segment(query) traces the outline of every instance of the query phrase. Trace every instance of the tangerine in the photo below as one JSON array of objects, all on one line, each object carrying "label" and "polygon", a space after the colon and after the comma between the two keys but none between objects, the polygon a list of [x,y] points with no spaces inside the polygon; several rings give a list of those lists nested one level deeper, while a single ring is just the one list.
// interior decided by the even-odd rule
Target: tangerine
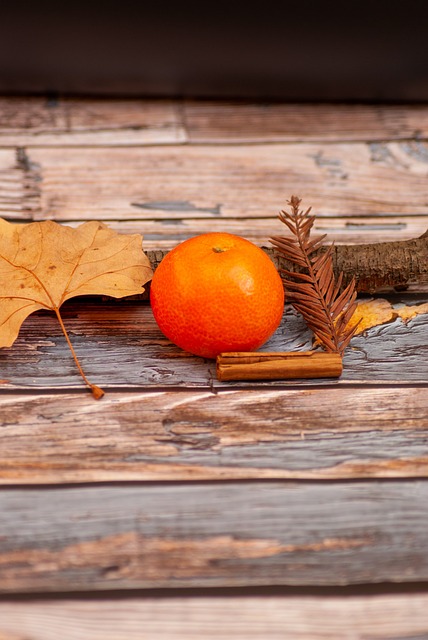
[{"label": "tangerine", "polygon": [[207,358],[215,358],[220,352],[237,351],[251,351],[260,347],[276,330],[281,320],[284,307],[284,291],[282,281],[275,266],[263,250],[251,242],[234,234],[213,232],[195,236],[179,244],[165,256],[155,271],[151,285],[150,296],[153,313],[160,329],[169,340],[190,353]]}]

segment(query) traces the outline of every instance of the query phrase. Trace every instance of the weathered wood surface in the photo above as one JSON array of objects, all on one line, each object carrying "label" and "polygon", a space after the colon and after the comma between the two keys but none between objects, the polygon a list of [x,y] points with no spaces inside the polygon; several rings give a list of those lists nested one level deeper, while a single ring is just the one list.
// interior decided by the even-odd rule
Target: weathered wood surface
[{"label": "weathered wood surface", "polygon": [[424,593],[361,596],[331,597],[298,596],[290,597],[278,595],[241,597],[220,595],[215,597],[202,596],[189,598],[184,597],[109,599],[83,599],[14,601],[0,602],[0,640],[58,640],[59,628],[62,640],[81,640],[86,637],[95,640],[166,640],[262,640],[364,640],[424,640],[428,635],[428,595]]},{"label": "weathered wood surface", "polygon": [[[227,232],[236,234],[246,238],[259,246],[271,247],[270,238],[276,235],[283,235],[287,230],[276,215],[271,218],[250,219],[244,218],[229,218],[225,224],[224,219],[191,218],[155,220],[149,219],[129,220],[110,220],[107,225],[121,234],[139,233],[143,235],[144,249],[148,251],[169,250],[181,242],[195,235],[211,232]],[[356,244],[399,241],[420,237],[428,228],[428,215],[413,216],[401,215],[396,217],[380,217],[332,218],[316,218],[313,230],[313,234],[328,234],[328,240],[337,244]],[[76,226],[82,222],[66,222],[70,226]]]},{"label": "weathered wood surface", "polygon": [[[190,355],[174,345],[161,334],[147,302],[113,302],[81,299],[65,303],[62,314],[73,344],[89,379],[103,388],[148,388],[181,387],[230,388],[248,386],[248,382],[221,383],[216,379],[215,362]],[[428,360],[427,313],[417,316],[406,323],[399,318],[390,323],[379,325],[354,338],[345,354],[343,374],[339,380],[291,381],[267,381],[255,383],[260,387],[300,385],[336,385],[357,382],[361,384],[399,382],[403,384],[428,382]],[[53,313],[43,311],[31,315],[22,326],[20,334],[13,346],[0,350],[0,374],[3,382],[0,389],[82,389],[82,383],[56,317]],[[287,307],[281,325],[272,337],[262,348],[266,351],[280,351],[307,350],[312,348],[312,335],[301,318],[291,307]],[[428,299],[421,295],[417,302],[424,303]]]},{"label": "weathered wood surface", "polygon": [[239,217],[252,218],[275,217],[292,194],[300,195],[319,217],[369,215],[391,216],[427,214],[428,209],[425,191],[428,152],[424,143],[337,143],[301,144],[153,146],[105,149],[92,147],[78,148],[28,148],[21,157],[22,177],[40,192],[39,209],[30,211],[23,206],[12,214],[18,219],[55,219],[61,221],[92,219],[144,219],[219,218],[226,219]]},{"label": "weathered wood surface", "polygon": [[204,143],[334,141],[372,141],[420,139],[428,137],[428,109],[426,105],[298,104],[265,103],[257,104],[243,101],[173,100],[136,99],[132,100],[54,97],[0,97],[0,146],[72,146],[87,145],[95,146],[156,144],[181,142]]},{"label": "weathered wood surface", "polygon": [[387,216],[426,214],[428,209],[424,191],[427,157],[421,148],[418,152],[403,144],[389,143],[376,150],[364,143],[350,144],[306,144],[244,146],[154,146],[143,148],[110,148],[108,155],[103,148],[32,148],[15,153],[11,150],[1,150],[3,184],[0,180],[0,201],[4,217],[25,220],[49,218],[64,221],[91,219],[118,220],[204,218],[222,219],[239,218],[275,218],[292,193],[302,196],[319,217]]},{"label": "weathered wood surface", "polygon": [[117,100],[29,97],[0,97],[0,146],[22,147],[27,146],[104,146],[117,145],[122,146],[181,143],[187,139],[181,119],[179,105],[176,101],[166,100]]},{"label": "weathered wood surface", "polygon": [[334,141],[374,141],[420,139],[428,137],[428,109],[426,105],[405,106],[401,105],[392,106],[352,104],[302,104],[229,102],[187,101],[184,105],[185,122],[190,142],[197,143],[236,143]]},{"label": "weathered wood surface", "polygon": [[[161,336],[146,302],[75,299],[63,307],[65,322],[90,380],[106,388],[106,396],[97,403],[83,388],[55,317],[43,311],[28,318],[13,348],[0,350],[0,588],[3,594],[39,592],[37,602],[5,596],[0,601],[0,640],[118,639],[148,636],[172,639],[208,637],[379,640],[427,636],[426,592],[415,593],[413,582],[428,584],[428,481],[427,428],[428,351],[427,314],[404,323],[398,319],[353,338],[340,381],[221,383],[216,380],[214,363],[185,354]],[[284,231],[276,215],[293,193],[317,214],[316,231],[341,244],[401,240],[419,236],[428,228],[427,173],[428,106],[406,106],[262,104],[167,100],[112,100],[0,97],[0,216],[17,221],[52,219],[74,226],[87,219],[103,219],[119,232],[144,234],[144,248],[160,255],[187,237],[208,231],[231,231],[267,247],[269,238]],[[289,307],[282,325],[265,350],[310,349],[312,336]],[[285,584],[288,592],[250,599],[245,588]],[[341,585],[361,585],[360,597],[331,597],[331,587],[341,594]],[[425,303],[427,295],[406,293],[392,298],[395,304]],[[82,598],[45,600],[48,592],[82,592]],[[167,588],[150,600],[127,589]],[[314,589],[319,585],[323,595],[299,597],[295,588]],[[395,583],[402,593],[380,595],[386,582]],[[181,587],[219,587],[200,596]]]},{"label": "weathered wood surface", "polygon": [[0,494],[1,521],[0,526],[0,593],[180,587],[218,587],[276,585],[303,585],[324,586],[387,582],[409,583],[428,580],[428,509],[428,480],[373,481],[369,482],[316,483],[270,482],[195,484],[155,484],[144,486],[112,486],[3,490]]},{"label": "weathered wood surface", "polygon": [[21,165],[17,151],[12,149],[0,149],[0,216],[10,218],[31,218],[32,214],[40,205],[40,189],[31,167],[28,166],[25,171]]},{"label": "weathered wood surface", "polygon": [[184,481],[238,479],[331,479],[428,477],[428,414],[426,401],[428,386],[400,387],[396,385],[378,388],[270,389],[208,391],[110,392],[98,403],[88,394],[0,394],[0,485],[19,484],[130,481]]}]

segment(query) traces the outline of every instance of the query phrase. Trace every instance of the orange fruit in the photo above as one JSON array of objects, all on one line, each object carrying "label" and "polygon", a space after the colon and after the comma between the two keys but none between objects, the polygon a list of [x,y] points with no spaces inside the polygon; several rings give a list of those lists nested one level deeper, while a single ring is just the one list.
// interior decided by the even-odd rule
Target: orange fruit
[{"label": "orange fruit", "polygon": [[151,285],[150,296],[153,313],[160,329],[169,340],[188,352],[207,358],[215,358],[220,352],[235,351],[250,351],[259,348],[274,332],[281,321],[284,305],[284,293],[282,281],[274,265],[264,251],[246,239],[227,233],[208,233],[190,238],[177,246],[165,256],[155,271]]}]

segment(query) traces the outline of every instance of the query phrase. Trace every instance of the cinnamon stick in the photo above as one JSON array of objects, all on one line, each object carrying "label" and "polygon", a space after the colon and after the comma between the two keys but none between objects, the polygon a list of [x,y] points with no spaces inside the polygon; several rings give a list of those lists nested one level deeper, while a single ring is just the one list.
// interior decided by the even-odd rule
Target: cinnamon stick
[{"label": "cinnamon stick", "polygon": [[341,354],[317,351],[307,351],[305,352],[231,352],[218,355],[216,361],[216,371],[218,380],[222,381],[241,380],[261,380],[311,378],[338,378],[343,371]]}]

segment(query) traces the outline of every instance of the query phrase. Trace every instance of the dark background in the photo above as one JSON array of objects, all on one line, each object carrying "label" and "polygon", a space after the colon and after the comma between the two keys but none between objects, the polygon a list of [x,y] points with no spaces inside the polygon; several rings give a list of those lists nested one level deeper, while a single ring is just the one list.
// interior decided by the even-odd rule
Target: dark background
[{"label": "dark background", "polygon": [[428,3],[409,1],[311,2],[247,3],[205,2],[195,3],[95,2],[76,0],[65,3],[43,1],[30,3],[14,2],[0,7],[0,93],[44,93],[105,95],[290,99],[299,100],[421,101],[428,99]]}]

